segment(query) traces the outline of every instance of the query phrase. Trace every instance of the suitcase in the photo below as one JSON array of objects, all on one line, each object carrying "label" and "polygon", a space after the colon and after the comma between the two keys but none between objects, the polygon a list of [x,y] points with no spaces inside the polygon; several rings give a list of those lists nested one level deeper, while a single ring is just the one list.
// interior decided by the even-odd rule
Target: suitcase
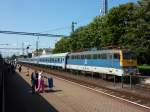
[{"label": "suitcase", "polygon": [[49,88],[53,88],[53,78],[48,78],[48,86]]}]

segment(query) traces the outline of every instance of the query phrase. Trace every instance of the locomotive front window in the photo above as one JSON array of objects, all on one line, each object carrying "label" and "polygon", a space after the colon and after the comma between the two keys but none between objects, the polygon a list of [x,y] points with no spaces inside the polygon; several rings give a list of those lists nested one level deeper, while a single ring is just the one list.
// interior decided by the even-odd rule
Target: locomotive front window
[{"label": "locomotive front window", "polygon": [[123,55],[123,59],[136,59],[136,57],[134,53],[132,52],[124,52]]},{"label": "locomotive front window", "polygon": [[115,53],[114,55],[114,59],[120,59],[120,54],[119,53]]}]

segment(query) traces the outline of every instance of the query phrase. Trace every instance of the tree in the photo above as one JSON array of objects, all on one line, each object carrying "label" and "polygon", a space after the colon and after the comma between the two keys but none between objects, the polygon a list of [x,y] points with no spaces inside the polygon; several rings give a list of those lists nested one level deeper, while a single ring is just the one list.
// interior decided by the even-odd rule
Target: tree
[{"label": "tree", "polygon": [[133,50],[137,54],[137,58],[140,65],[141,64],[145,63],[150,64],[150,12],[150,1],[148,0],[141,0],[137,3],[129,3],[121,5],[117,7],[112,8],[109,12],[109,13],[104,16],[99,16],[95,17],[93,21],[87,25],[79,28],[74,31],[70,36],[62,38],[56,45],[54,50],[55,54],[57,52],[66,52],[75,51],[84,48],[84,49],[99,48],[104,47],[108,45],[113,45],[117,46],[121,48],[128,48]]}]

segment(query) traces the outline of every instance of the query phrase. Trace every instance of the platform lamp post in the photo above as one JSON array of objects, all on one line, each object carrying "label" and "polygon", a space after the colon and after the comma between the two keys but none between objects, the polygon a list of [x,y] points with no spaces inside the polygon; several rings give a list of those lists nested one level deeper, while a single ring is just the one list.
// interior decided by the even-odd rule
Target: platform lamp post
[{"label": "platform lamp post", "polygon": [[[29,51],[28,53],[29,47],[32,45],[28,45],[26,48],[27,52],[27,58],[29,58]],[[27,76],[29,76],[29,67],[27,67]]]},{"label": "platform lamp post", "polygon": [[40,37],[37,37],[36,44],[36,56],[38,56],[39,55],[38,50],[39,38]]},{"label": "platform lamp post", "polygon": [[[38,58],[39,52],[38,48],[39,44],[39,37],[38,35],[36,42],[36,55]],[[37,63],[39,63],[39,59],[37,59]]]},{"label": "platform lamp post", "polygon": [[29,51],[28,51],[31,45],[29,45],[26,47],[27,57],[29,56]]}]

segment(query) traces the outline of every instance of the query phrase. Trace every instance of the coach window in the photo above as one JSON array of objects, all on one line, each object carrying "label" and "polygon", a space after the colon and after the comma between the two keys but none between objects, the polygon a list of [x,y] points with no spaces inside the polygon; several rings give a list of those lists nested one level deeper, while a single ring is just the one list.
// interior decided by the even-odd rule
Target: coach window
[{"label": "coach window", "polygon": [[76,55],[76,59],[78,59],[78,55]]},{"label": "coach window", "polygon": [[79,54],[78,59],[81,59],[81,55],[80,56]]},{"label": "coach window", "polygon": [[98,59],[101,59],[101,54],[98,54]]},{"label": "coach window", "polygon": [[76,59],[78,59],[78,55],[76,55]]},{"label": "coach window", "polygon": [[76,55],[75,58],[76,59],[79,57]]},{"label": "coach window", "polygon": [[71,56],[67,56],[67,59],[71,59]]},{"label": "coach window", "polygon": [[76,55],[76,59],[78,59],[79,55]]},{"label": "coach window", "polygon": [[91,55],[89,55],[91,54],[87,55],[87,59],[91,59]]},{"label": "coach window", "polygon": [[101,58],[103,59],[107,59],[107,58],[106,54],[101,54]]},{"label": "coach window", "polygon": [[84,59],[84,55],[81,55],[81,59]]},{"label": "coach window", "polygon": [[77,59],[80,59],[80,55],[79,56],[78,54]]},{"label": "coach window", "polygon": [[71,61],[73,59],[73,55],[71,55]]},{"label": "coach window", "polygon": [[97,54],[94,54],[93,57],[93,59],[97,59]]},{"label": "coach window", "polygon": [[68,59],[71,59],[71,56],[68,56]]},{"label": "coach window", "polygon": [[111,59],[112,59],[112,54],[108,54],[108,58]]}]

